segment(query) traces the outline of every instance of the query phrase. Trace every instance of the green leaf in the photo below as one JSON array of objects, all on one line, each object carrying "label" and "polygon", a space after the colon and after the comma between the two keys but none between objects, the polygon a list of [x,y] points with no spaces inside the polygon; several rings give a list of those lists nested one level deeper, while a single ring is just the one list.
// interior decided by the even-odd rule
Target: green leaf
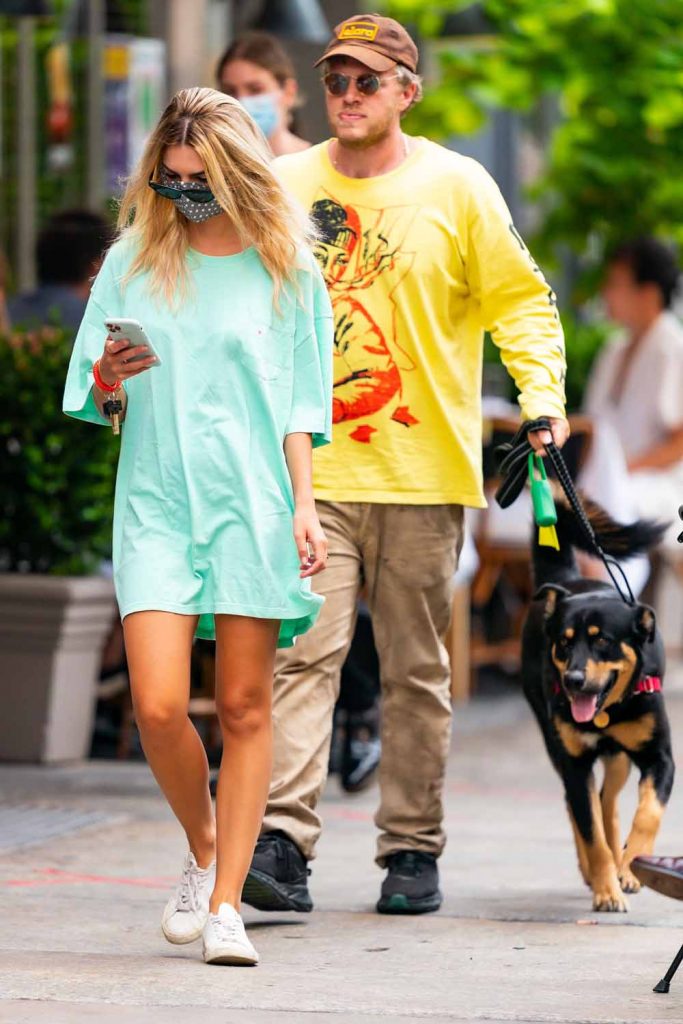
[{"label": "green leaf", "polygon": [[[453,38],[422,42],[426,66],[437,67],[438,74],[427,82],[424,101],[413,110],[407,123],[411,131],[439,138],[476,133],[492,111],[501,109],[528,112],[534,120],[549,97],[559,114],[539,135],[545,162],[530,191],[544,213],[531,248],[549,260],[559,247],[569,248],[585,266],[589,251],[595,264],[615,240],[646,232],[679,238],[683,228],[683,190],[679,184],[683,159],[683,0],[510,0],[483,0],[483,7],[496,32],[484,40]],[[385,5],[387,12],[411,21],[427,5],[399,0]],[[435,5],[440,16],[463,8],[463,3],[447,2]],[[428,59],[431,48],[437,60]]]}]

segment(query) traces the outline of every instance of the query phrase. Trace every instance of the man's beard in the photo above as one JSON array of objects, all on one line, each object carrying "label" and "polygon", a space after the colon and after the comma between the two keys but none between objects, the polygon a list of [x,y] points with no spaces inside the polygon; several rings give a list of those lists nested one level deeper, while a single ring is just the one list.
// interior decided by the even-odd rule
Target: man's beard
[{"label": "man's beard", "polygon": [[356,151],[361,151],[374,146],[382,142],[390,135],[394,120],[393,116],[387,118],[385,123],[377,126],[362,138],[352,137],[347,139],[337,135],[337,139],[338,143],[341,147]]}]

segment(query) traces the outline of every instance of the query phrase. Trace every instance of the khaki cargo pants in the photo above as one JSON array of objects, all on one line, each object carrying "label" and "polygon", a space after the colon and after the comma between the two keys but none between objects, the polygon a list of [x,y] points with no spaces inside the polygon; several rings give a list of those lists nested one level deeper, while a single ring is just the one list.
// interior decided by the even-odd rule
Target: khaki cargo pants
[{"label": "khaki cargo pants", "polygon": [[334,709],[339,690],[341,669],[353,636],[359,592],[364,585],[379,657],[382,689],[380,803],[375,822],[380,831],[376,861],[382,866],[387,855],[406,848],[440,855],[444,845],[442,793],[450,736],[451,715],[449,662],[443,639],[450,621],[453,578],[462,541],[463,511],[460,505],[412,505],[317,502],[318,512],[329,542],[328,568],[312,580],[315,590],[327,598],[316,625],[291,648],[278,652],[274,692],[274,773],[262,831],[283,830],[296,842],[307,859],[313,859],[322,824],[316,807],[326,780]]}]

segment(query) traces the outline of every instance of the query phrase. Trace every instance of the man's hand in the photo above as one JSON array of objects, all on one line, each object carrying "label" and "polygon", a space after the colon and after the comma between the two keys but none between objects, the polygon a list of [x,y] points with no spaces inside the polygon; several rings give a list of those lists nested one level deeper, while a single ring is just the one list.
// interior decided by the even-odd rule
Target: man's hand
[{"label": "man's hand", "polygon": [[565,418],[548,417],[551,427],[551,431],[545,430],[546,429],[530,432],[528,434],[529,443],[538,455],[543,456],[546,454],[544,445],[552,440],[559,449],[563,446],[570,434],[569,421]]}]

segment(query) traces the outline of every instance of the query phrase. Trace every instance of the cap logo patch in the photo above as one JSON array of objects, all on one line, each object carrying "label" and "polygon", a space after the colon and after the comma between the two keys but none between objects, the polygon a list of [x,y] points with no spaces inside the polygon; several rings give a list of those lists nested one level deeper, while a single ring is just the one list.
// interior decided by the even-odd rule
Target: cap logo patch
[{"label": "cap logo patch", "polygon": [[348,39],[361,39],[369,41],[374,41],[380,27],[374,23],[358,21],[343,26],[338,36],[339,40]]}]

